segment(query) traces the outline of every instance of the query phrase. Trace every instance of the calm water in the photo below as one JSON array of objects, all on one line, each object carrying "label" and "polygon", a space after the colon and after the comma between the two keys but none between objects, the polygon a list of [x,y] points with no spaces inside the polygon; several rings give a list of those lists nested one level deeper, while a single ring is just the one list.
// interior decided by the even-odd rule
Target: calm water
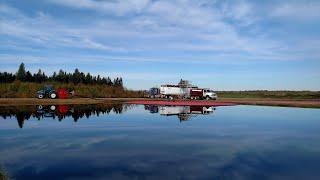
[{"label": "calm water", "polygon": [[0,161],[1,169],[14,179],[149,179],[320,179],[320,110],[314,109],[250,106],[210,107],[165,107],[115,104],[113,105],[85,106],[46,106],[0,107]]}]

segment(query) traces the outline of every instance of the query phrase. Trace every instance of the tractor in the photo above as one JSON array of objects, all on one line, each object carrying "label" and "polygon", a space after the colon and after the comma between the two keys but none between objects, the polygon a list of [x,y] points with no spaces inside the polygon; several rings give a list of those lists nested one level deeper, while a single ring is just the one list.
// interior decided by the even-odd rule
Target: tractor
[{"label": "tractor", "polygon": [[42,98],[48,97],[52,99],[53,99],[57,98],[57,94],[55,90],[52,85],[45,85],[44,88],[38,91],[37,92],[37,97],[40,99],[44,99]]}]

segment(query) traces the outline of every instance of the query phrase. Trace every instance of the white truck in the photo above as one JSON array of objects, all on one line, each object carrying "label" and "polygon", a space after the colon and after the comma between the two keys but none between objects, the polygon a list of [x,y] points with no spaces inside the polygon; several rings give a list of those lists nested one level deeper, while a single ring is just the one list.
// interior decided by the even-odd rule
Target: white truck
[{"label": "white truck", "polygon": [[202,99],[211,100],[209,99],[216,100],[218,98],[216,93],[212,90],[208,89],[202,89],[196,88],[198,89],[190,89],[190,94],[189,92],[190,99]]},{"label": "white truck", "polygon": [[207,100],[211,99],[216,100],[218,95],[211,90],[209,89],[202,89],[192,85],[189,82],[185,80],[181,80],[178,84],[179,85],[173,85],[167,84],[165,85],[161,85],[160,88],[151,88],[149,91],[149,97],[157,97],[171,99],[175,98],[188,99],[207,99]]},{"label": "white truck", "polygon": [[175,97],[184,98],[197,99],[216,100],[218,97],[216,93],[212,90],[208,89],[204,89],[193,87],[185,87],[185,88],[174,85],[162,85],[160,88],[160,97],[165,98],[173,99]]}]

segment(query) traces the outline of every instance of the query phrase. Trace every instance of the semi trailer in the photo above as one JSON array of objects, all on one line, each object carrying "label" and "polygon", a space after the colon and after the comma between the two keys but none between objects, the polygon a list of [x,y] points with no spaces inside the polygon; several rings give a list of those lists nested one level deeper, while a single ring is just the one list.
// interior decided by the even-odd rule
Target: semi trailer
[{"label": "semi trailer", "polygon": [[154,87],[149,90],[149,97],[153,98],[157,97],[161,98],[174,99],[172,98],[189,99],[203,99],[210,100],[208,99],[216,100],[217,98],[217,94],[213,92],[215,91],[209,89],[199,88],[196,86],[189,84],[189,82],[185,80],[181,80],[178,85],[169,85],[171,84],[162,85],[158,88]]},{"label": "semi trailer", "polygon": [[193,88],[191,87],[181,87],[178,85],[161,85],[160,88],[160,95],[162,98],[166,98],[173,99],[175,97],[181,98],[185,98],[189,97],[190,91]]}]

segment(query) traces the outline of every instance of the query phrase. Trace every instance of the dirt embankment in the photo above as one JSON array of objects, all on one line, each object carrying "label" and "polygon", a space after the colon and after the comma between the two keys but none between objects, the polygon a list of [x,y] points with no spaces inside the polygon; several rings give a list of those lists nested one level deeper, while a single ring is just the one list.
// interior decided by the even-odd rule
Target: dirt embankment
[{"label": "dirt embankment", "polygon": [[[110,103],[114,101],[118,101],[127,102],[135,100],[147,100],[143,98],[94,98],[96,99],[90,98],[84,98],[62,99],[47,99],[25,98],[0,98],[0,106],[4,106],[27,105],[37,105],[42,104],[40,105],[61,104],[91,104]],[[320,108],[320,99],[310,100],[299,100],[285,99],[263,98],[222,98],[214,102],[224,103],[229,103],[245,105],[256,105],[275,106],[292,107],[315,108]],[[147,99],[150,100],[152,99]]]}]

